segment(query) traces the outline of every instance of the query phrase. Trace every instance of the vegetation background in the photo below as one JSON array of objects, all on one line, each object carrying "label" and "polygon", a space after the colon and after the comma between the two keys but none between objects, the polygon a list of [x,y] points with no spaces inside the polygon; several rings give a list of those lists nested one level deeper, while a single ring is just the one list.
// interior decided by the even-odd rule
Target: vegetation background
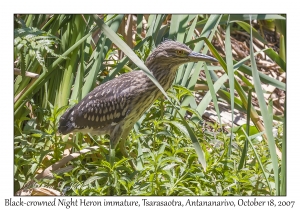
[{"label": "vegetation background", "polygon": [[[285,15],[166,15],[162,14],[90,15],[16,15],[14,17],[14,188],[15,194],[48,195],[56,194],[73,195],[286,195],[286,147],[285,128],[286,19]],[[142,64],[151,52],[165,38],[170,38],[186,44],[195,51],[213,55],[219,60],[219,65],[209,66],[202,62],[186,64],[180,67],[173,87],[166,93],[168,98],[157,100],[154,104],[136,124],[127,141],[127,147],[133,159],[137,162],[138,170],[134,171],[130,166],[127,159],[117,152],[117,161],[113,167],[107,162],[109,139],[105,137],[78,134],[62,136],[57,133],[57,125],[60,115],[70,106],[75,104],[96,86],[121,74],[138,69],[148,70]],[[237,122],[236,116],[246,120]],[[226,118],[222,113],[229,113]]]}]

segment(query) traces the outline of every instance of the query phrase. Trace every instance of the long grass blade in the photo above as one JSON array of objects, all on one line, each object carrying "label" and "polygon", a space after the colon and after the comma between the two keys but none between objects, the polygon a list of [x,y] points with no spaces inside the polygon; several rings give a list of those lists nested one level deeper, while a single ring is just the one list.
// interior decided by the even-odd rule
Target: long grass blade
[{"label": "long grass blade", "polygon": [[192,141],[193,145],[198,156],[198,160],[201,164],[205,172],[206,170],[207,165],[204,153],[201,147],[196,135],[195,134],[193,130],[189,125],[184,118],[180,113],[178,110],[176,110],[178,115],[179,115],[182,120],[182,122],[186,128],[188,132],[189,136]]},{"label": "long grass blade", "polygon": [[[286,154],[287,150],[286,137],[286,117],[284,117],[283,125],[283,129],[282,146],[282,152],[281,169],[281,178],[280,195],[286,196],[287,192],[286,191],[286,185],[287,167],[287,161]],[[284,116],[286,116],[286,106],[284,108]],[[286,101],[285,100],[285,105],[286,105]]]},{"label": "long grass blade", "polygon": [[[204,42],[201,41],[207,38],[205,37],[210,37],[207,39],[209,43],[211,41],[213,37],[218,24],[221,18],[221,15],[211,15],[201,34],[201,38],[198,38],[196,42],[197,43],[193,49],[193,51],[199,52],[202,48],[204,46]],[[194,90],[195,85],[198,79],[198,76],[191,76],[194,75],[199,75],[204,62],[199,62],[195,64],[190,62],[184,70],[184,75],[182,80],[181,81],[181,85],[190,89],[190,90]],[[182,106],[187,106],[190,104],[194,103],[194,97],[185,97],[182,102]],[[202,52],[203,54],[207,53],[208,48],[206,47],[205,47]],[[185,110],[181,109],[180,112],[183,116],[185,114]],[[185,44],[189,45],[193,42],[189,41],[189,42]],[[179,81],[178,78],[177,81]]]},{"label": "long grass blade", "polygon": [[[227,71],[229,80],[230,96],[231,115],[231,127],[233,127],[234,117],[234,79],[235,81],[234,74],[233,61],[231,43],[230,36],[230,32],[231,24],[229,21],[226,27],[225,42],[226,57]],[[227,152],[228,158],[231,154],[231,148],[233,136],[233,132],[231,128],[230,141],[228,147],[228,154]],[[227,18],[230,18],[230,14],[229,17]]]},{"label": "long grass blade", "polygon": [[218,103],[215,90],[214,89],[213,83],[211,79],[211,77],[208,71],[206,64],[204,64],[204,68],[207,82],[209,89],[211,95],[213,100],[214,106],[216,110],[218,117],[220,125],[222,125],[220,114],[219,107],[218,108]]},{"label": "long grass blade", "polygon": [[250,54],[253,78],[255,89],[257,96],[263,119],[267,138],[268,140],[268,144],[272,163],[274,172],[275,180],[276,195],[279,195],[280,190],[279,185],[279,184],[278,161],[276,153],[274,137],[273,138],[272,127],[272,123],[273,125],[272,119],[269,115],[269,114],[266,103],[264,98],[263,91],[256,64],[254,56],[253,48],[252,43],[252,31],[251,29],[250,38]]},{"label": "long grass blade", "polygon": [[247,140],[251,146],[253,150],[257,160],[261,169],[266,180],[267,185],[268,183],[269,191],[271,194],[272,190],[270,183],[268,179],[268,177],[264,169],[263,165],[259,156],[251,140],[245,131],[243,127],[241,128],[244,133],[245,136]]},{"label": "long grass blade", "polygon": [[[251,17],[252,20],[274,20],[272,19],[279,20],[286,20],[286,18],[285,17],[281,15],[261,14],[257,15],[255,14],[251,15],[247,14],[233,14],[231,15],[229,20],[232,21],[238,20],[243,21],[249,21]],[[223,25],[227,24],[228,20],[228,16],[229,15],[223,15],[223,16],[219,24],[222,25]],[[205,19],[201,21],[200,20],[197,24],[197,27],[201,27],[200,28],[204,26],[208,20],[209,19]]]},{"label": "long grass blade", "polygon": [[[246,128],[246,133],[249,137],[250,133],[250,112],[251,108],[252,94],[252,89],[249,90],[248,99],[247,115]],[[248,140],[246,137],[245,141],[244,146],[242,153],[242,154],[238,168],[240,170],[241,170],[246,162],[247,153],[248,149]]]},{"label": "long grass blade", "polygon": [[[286,84],[271,77],[261,72],[258,72],[260,78],[262,82],[263,82],[278,88],[282,90],[286,90]],[[238,68],[238,70],[242,72],[251,76],[252,76],[252,72],[251,68],[245,65],[239,65],[242,63],[235,61],[234,62],[234,67],[235,69]]]}]

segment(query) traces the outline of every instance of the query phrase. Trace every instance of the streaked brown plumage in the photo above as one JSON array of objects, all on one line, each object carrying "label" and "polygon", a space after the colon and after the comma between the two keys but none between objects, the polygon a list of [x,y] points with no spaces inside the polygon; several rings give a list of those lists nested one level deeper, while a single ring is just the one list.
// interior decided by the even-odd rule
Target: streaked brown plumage
[{"label": "streaked brown plumage", "polygon": [[[74,132],[90,133],[95,135],[110,134],[111,149],[115,148],[121,138],[120,149],[124,156],[128,157],[125,147],[125,140],[134,124],[162,93],[143,71],[139,70],[124,74],[97,87],[87,95],[77,104],[65,112],[61,117],[59,123],[59,132],[63,134]],[[159,45],[147,59],[145,63],[154,76],[165,90],[169,89],[172,84],[179,66],[185,63],[190,62],[204,61],[213,62],[218,62],[215,58],[194,52],[185,45],[175,41],[170,40],[166,40]]]}]

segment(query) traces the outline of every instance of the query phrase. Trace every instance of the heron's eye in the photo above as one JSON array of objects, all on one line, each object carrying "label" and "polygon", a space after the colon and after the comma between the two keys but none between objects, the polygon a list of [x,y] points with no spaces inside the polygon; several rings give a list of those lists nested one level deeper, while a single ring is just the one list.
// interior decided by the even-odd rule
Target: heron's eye
[{"label": "heron's eye", "polygon": [[185,54],[183,50],[177,50],[175,51],[177,55],[181,56],[185,55]]}]

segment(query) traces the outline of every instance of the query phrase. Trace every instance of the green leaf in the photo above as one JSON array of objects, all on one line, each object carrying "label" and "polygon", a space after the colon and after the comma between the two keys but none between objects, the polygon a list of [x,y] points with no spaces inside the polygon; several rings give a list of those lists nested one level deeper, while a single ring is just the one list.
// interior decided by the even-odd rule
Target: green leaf
[{"label": "green leaf", "polygon": [[[233,127],[234,117],[234,79],[235,81],[234,74],[233,61],[231,44],[230,35],[230,31],[231,25],[229,22],[228,25],[226,27],[225,44],[226,56],[226,60],[228,75],[229,80],[230,96],[231,117],[231,127]],[[230,140],[228,148],[228,156],[232,155],[231,154],[231,148],[233,136],[233,134],[231,130],[230,139]]]},{"label": "green leaf", "polygon": [[199,162],[201,163],[204,170],[205,172],[206,170],[206,162],[205,158],[204,153],[199,143],[195,134],[189,125],[181,114],[180,114],[178,110],[177,113],[180,117],[188,132],[190,139],[191,139],[195,149],[196,153],[197,153]]},{"label": "green leaf", "polygon": [[271,156],[272,163],[274,172],[276,187],[276,195],[280,195],[279,180],[278,161],[276,153],[274,137],[273,138],[272,128],[273,124],[271,116],[269,114],[266,103],[264,97],[260,79],[259,80],[259,76],[254,56],[253,48],[252,43],[252,32],[251,30],[250,43],[250,53],[251,63],[253,75],[254,84],[260,109],[261,109],[261,113],[263,118],[264,124],[266,131],[266,135],[268,139],[268,144]]},{"label": "green leaf", "polygon": [[[241,21],[237,21],[235,20],[231,22],[236,23],[240,26],[247,32],[250,34],[251,27],[248,23]],[[265,44],[269,43],[258,33],[256,29],[252,28],[252,35],[257,39],[264,44]]]}]

